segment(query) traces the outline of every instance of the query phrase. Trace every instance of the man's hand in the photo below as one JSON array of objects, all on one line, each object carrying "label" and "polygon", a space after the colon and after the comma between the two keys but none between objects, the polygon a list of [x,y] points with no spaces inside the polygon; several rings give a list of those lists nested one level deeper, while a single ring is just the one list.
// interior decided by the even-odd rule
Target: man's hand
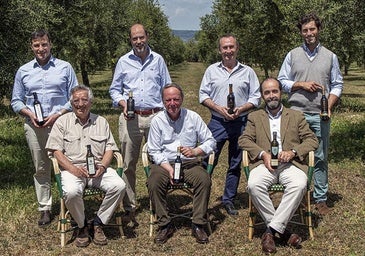
[{"label": "man's hand", "polygon": [[266,152],[264,152],[261,157],[263,159],[265,167],[271,172],[273,172],[276,170],[272,168],[271,163],[271,154],[270,154]]},{"label": "man's hand", "polygon": [[306,82],[302,81],[298,81],[293,84],[292,91],[299,90],[299,89],[303,89],[310,92],[322,91],[322,85],[319,84],[313,81],[308,81]]},{"label": "man's hand", "polygon": [[169,173],[170,179],[170,183],[173,184],[174,184],[173,181],[174,168],[169,164],[171,163],[163,163],[162,162],[161,167]]},{"label": "man's hand", "polygon": [[279,162],[286,163],[290,162],[295,156],[294,152],[290,150],[288,151],[281,151],[278,156],[278,158]]}]

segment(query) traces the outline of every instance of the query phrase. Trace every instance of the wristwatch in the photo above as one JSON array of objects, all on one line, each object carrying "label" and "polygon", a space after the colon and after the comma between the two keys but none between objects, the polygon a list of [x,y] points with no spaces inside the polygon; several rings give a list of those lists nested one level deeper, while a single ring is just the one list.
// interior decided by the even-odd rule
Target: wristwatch
[{"label": "wristwatch", "polygon": [[290,150],[294,153],[294,156],[297,156],[297,151],[293,149]]}]

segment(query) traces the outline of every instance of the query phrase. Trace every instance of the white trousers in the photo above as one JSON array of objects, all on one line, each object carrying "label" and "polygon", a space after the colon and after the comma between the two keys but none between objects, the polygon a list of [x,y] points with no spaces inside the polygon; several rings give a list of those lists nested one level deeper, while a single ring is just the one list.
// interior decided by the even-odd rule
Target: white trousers
[{"label": "white trousers", "polygon": [[[272,173],[262,164],[250,171],[247,188],[253,203],[256,208],[268,227],[270,227],[283,234],[288,223],[297,209],[306,191],[307,181],[307,177],[304,172],[290,163],[286,164],[281,164],[276,171]],[[276,210],[275,209],[272,201],[269,196],[268,187],[277,183],[279,183],[285,186],[285,190],[280,203]]]},{"label": "white trousers", "polygon": [[61,171],[61,179],[63,194],[65,201],[65,205],[80,228],[84,227],[85,221],[85,216],[83,196],[83,192],[86,186],[102,189],[106,193],[97,213],[98,218],[99,217],[103,224],[107,224],[112,216],[115,210],[120,203],[124,195],[126,186],[124,181],[120,177],[115,170],[111,168],[107,168],[106,172],[103,175],[96,178],[79,178],[67,171]]}]

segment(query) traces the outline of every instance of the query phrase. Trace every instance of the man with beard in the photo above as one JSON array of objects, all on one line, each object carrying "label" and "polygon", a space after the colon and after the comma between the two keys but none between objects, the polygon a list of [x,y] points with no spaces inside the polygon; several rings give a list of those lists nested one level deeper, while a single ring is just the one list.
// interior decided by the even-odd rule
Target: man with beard
[{"label": "man with beard", "polygon": [[[265,222],[267,228],[262,237],[262,250],[266,253],[272,253],[276,252],[274,236],[278,235],[282,241],[295,248],[299,247],[302,239],[299,235],[291,233],[286,227],[299,205],[306,190],[307,182],[305,158],[309,152],[315,150],[318,146],[318,141],[301,112],[289,109],[283,106],[281,102],[282,87],[280,82],[276,79],[272,78],[268,78],[261,83],[261,91],[262,97],[266,105],[265,109],[261,109],[249,114],[247,125],[244,132],[239,139],[239,146],[248,151],[250,162],[250,173],[247,186],[248,192],[251,196],[254,205]],[[285,186],[285,190],[280,203],[276,210],[270,198],[267,188],[278,182]],[[276,132],[279,149],[278,157],[279,165],[274,168],[271,164],[271,143],[274,131]]]},{"label": "man with beard", "polygon": [[[207,69],[202,80],[199,93],[199,102],[210,110],[212,115],[208,126],[217,142],[217,148],[215,154],[214,166],[216,166],[219,157],[226,142],[229,141],[228,150],[228,169],[226,175],[226,179],[225,186],[222,198],[222,202],[228,214],[235,217],[238,213],[234,206],[234,200],[236,196],[241,172],[242,152],[238,145],[238,138],[242,133],[246,125],[248,112],[258,106],[260,100],[259,85],[259,81],[253,69],[237,61],[237,56],[239,49],[239,44],[235,36],[230,34],[226,34],[219,38],[219,52],[223,61],[210,65]],[[235,105],[232,110],[227,107],[227,96],[229,92],[230,84],[235,98]]]},{"label": "man with beard", "polygon": [[[123,202],[126,213],[124,220],[133,219],[136,208],[136,197],[135,193],[136,181],[136,167],[138,160],[143,138],[147,140],[151,119],[164,108],[161,97],[161,91],[164,86],[172,81],[163,57],[157,53],[151,50],[148,44],[149,35],[143,25],[139,24],[133,24],[130,29],[130,42],[133,49],[129,52],[121,57],[116,66],[112,83],[109,90],[114,106],[120,106],[122,110],[119,120],[119,137],[121,144],[121,152],[126,166],[125,170],[125,174],[127,186],[127,192]],[[128,117],[127,112],[127,101],[130,91],[133,95],[135,106],[135,118]]]}]

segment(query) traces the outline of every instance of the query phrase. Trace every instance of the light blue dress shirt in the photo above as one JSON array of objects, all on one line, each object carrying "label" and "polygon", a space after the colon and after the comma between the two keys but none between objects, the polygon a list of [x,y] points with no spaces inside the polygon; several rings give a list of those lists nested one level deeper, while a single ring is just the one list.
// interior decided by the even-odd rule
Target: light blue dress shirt
[{"label": "light blue dress shirt", "polygon": [[16,74],[14,84],[12,95],[11,106],[16,113],[19,113],[21,109],[27,108],[34,112],[33,103],[34,101],[33,92],[36,92],[39,100],[42,106],[44,116],[46,117],[63,109],[71,110],[69,99],[71,95],[70,90],[78,84],[76,75],[70,63],[51,56],[49,62],[41,67],[35,59],[25,64],[19,68]]},{"label": "light blue dress shirt", "polygon": [[[340,98],[343,88],[343,77],[342,77],[337,56],[337,55],[333,54],[332,60],[332,64],[330,78],[329,90],[330,94],[333,94]],[[289,93],[290,93],[293,85],[296,81],[294,81],[294,74],[291,74],[291,51],[286,56],[279,72],[278,78],[281,82],[283,86],[283,91]],[[321,46],[319,43],[312,53],[304,43],[302,46],[309,59],[313,60],[317,54],[319,49]]]},{"label": "light blue dress shirt", "polygon": [[[246,65],[237,62],[237,64],[234,68],[231,73],[226,70],[222,62],[218,62],[209,66],[205,72],[201,84],[199,94],[199,101],[200,103],[209,98],[215,103],[221,106],[227,106],[227,96],[229,92],[229,84],[233,84],[233,92],[235,96],[235,100],[236,106],[241,106],[246,103],[251,103],[256,107],[259,105],[261,96],[260,91],[260,85],[256,74],[253,69]],[[212,110],[211,109],[212,114],[219,117],[223,117],[222,115]],[[242,113],[242,115],[246,115],[248,113]]]},{"label": "light blue dress shirt", "polygon": [[[216,148],[216,142],[207,126],[202,119],[196,112],[182,108],[181,109],[180,117],[175,121],[171,120],[165,110],[160,112],[152,119],[148,139],[148,152],[152,157],[155,164],[160,165],[160,164],[174,161],[176,157],[177,147],[184,146],[194,148],[198,145],[199,147],[204,153],[209,154]],[[181,155],[182,161],[186,160],[187,158]]]},{"label": "light blue dress shirt", "polygon": [[137,56],[135,55],[133,50],[121,57],[118,61],[115,70],[112,83],[109,90],[110,95],[113,101],[113,106],[118,106],[119,100],[128,100],[129,91],[133,91],[133,96],[135,100],[135,107],[137,110],[146,109],[151,109],[159,107],[162,108],[163,106],[161,95],[162,88],[167,84],[172,82],[165,62],[162,56],[148,48],[149,50],[149,54],[144,62]]}]

